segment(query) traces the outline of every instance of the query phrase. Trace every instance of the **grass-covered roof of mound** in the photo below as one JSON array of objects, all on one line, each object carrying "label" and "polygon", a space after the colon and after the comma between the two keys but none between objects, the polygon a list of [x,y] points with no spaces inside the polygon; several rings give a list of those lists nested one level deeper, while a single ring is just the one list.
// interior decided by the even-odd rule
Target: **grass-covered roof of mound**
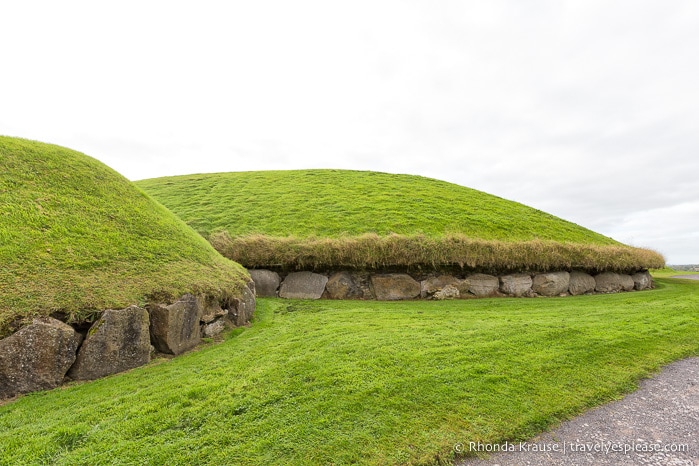
[{"label": "grass-covered roof of mound", "polygon": [[664,259],[655,252],[626,246],[608,237],[528,206],[455,184],[419,176],[343,170],[293,170],[204,174],[141,180],[137,184],[212,242],[219,252],[249,267],[273,266],[296,269],[307,268],[411,266],[416,265],[458,265],[476,269],[519,270],[581,269],[590,270],[631,270],[662,266]]},{"label": "grass-covered roof of mound", "polygon": [[0,337],[23,322],[28,317],[61,312],[78,321],[91,317],[95,312],[109,308],[121,308],[151,299],[171,299],[188,292],[208,294],[213,297],[225,298],[239,292],[248,278],[241,266],[222,257],[199,235],[164,207],[153,200],[122,176],[98,161],[83,154],[57,146],[20,139],[0,136],[0,305]]}]

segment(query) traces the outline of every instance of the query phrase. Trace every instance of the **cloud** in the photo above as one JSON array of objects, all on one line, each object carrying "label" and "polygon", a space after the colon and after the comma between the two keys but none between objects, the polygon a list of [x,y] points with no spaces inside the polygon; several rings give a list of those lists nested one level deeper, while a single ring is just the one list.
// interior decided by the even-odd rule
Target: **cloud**
[{"label": "cloud", "polygon": [[[3,9],[9,20],[0,31],[0,42],[14,45],[6,50],[7,71],[0,78],[0,133],[59,143],[97,157],[132,179],[197,172],[332,167],[419,174],[458,183],[537,207],[613,237],[666,251],[672,262],[696,261],[698,248],[691,240],[699,225],[691,216],[670,213],[699,197],[699,135],[699,63],[693,58],[699,46],[699,4],[688,0],[662,4],[650,1],[483,2],[394,0],[382,2],[273,1],[193,4],[123,1],[116,8],[90,2],[16,2]],[[674,229],[667,231],[651,219],[660,217]]]}]

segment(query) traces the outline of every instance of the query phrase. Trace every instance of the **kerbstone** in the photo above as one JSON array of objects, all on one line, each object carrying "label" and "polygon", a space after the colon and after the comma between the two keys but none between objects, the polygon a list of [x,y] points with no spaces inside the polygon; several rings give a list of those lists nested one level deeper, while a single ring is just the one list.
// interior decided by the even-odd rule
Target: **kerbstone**
[{"label": "kerbstone", "polygon": [[377,300],[381,300],[386,301],[414,299],[420,295],[421,288],[420,283],[415,280],[407,274],[378,274],[371,276],[372,287]]},{"label": "kerbstone", "polygon": [[252,269],[248,271],[255,285],[255,289],[257,296],[266,297],[276,297],[281,281],[279,274],[276,272],[264,269]]},{"label": "kerbstone", "polygon": [[634,289],[639,290],[643,290],[652,288],[652,277],[648,271],[645,271],[634,274],[631,276],[634,282]]},{"label": "kerbstone", "polygon": [[73,380],[92,380],[121,372],[147,364],[150,360],[151,347],[149,333],[149,316],[147,311],[137,306],[131,306],[122,310],[106,310],[98,320],[91,327],[78,353],[75,363],[71,368],[68,374]]},{"label": "kerbstone", "polygon": [[358,281],[347,271],[342,271],[334,274],[329,278],[325,288],[330,299],[358,299],[363,298],[364,294]]},{"label": "kerbstone", "polygon": [[236,326],[243,326],[249,323],[253,316],[256,308],[256,302],[255,283],[251,281],[247,285],[243,290],[241,297],[233,300],[233,308],[234,308],[228,317],[230,322],[231,322]]},{"label": "kerbstone", "polygon": [[509,275],[499,277],[500,284],[499,289],[502,293],[513,296],[523,296],[531,293],[532,289],[532,277],[528,274],[513,274]]},{"label": "kerbstone", "polygon": [[624,276],[614,272],[605,272],[595,276],[595,291],[602,293],[613,293],[625,290],[629,287],[629,278],[631,281],[631,289],[633,289],[633,280],[628,275]]},{"label": "kerbstone", "polygon": [[157,350],[163,353],[178,355],[193,348],[199,344],[201,339],[200,322],[203,316],[203,309],[202,300],[198,299],[192,295],[187,294],[171,305],[165,306],[158,304],[151,304],[147,307],[150,314],[150,332],[153,343]]},{"label": "kerbstone", "polygon": [[587,273],[577,271],[573,271],[570,275],[569,287],[569,291],[571,295],[581,295],[587,293],[593,292],[595,289],[595,278]]},{"label": "kerbstone", "polygon": [[472,294],[479,297],[490,296],[496,295],[499,289],[499,281],[498,277],[486,274],[474,274],[467,277],[469,285],[468,291]]},{"label": "kerbstone", "polygon": [[322,296],[329,278],[323,275],[310,272],[295,272],[288,275],[281,284],[279,292],[279,297],[290,299],[318,299]]},{"label": "kerbstone", "polygon": [[0,399],[5,399],[20,394],[41,390],[53,389],[61,384],[67,372],[76,359],[76,352],[83,337],[70,326],[53,318],[46,317],[34,319],[32,324],[21,329],[12,335],[0,341]]},{"label": "kerbstone", "polygon": [[570,280],[570,273],[565,271],[563,272],[554,272],[534,275],[532,286],[533,291],[543,296],[557,296],[568,291]]}]

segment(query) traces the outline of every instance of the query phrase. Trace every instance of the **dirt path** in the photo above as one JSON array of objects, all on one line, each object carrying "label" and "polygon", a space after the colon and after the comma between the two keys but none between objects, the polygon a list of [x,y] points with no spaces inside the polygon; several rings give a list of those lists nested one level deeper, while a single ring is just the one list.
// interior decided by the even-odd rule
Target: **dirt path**
[{"label": "dirt path", "polygon": [[[699,466],[699,357],[683,360],[667,366],[655,377],[642,381],[638,390],[623,399],[592,410],[561,425],[558,429],[541,435],[522,445],[518,443],[511,446],[515,451],[495,454],[486,460],[461,460],[457,465],[465,466],[528,465],[533,466],[556,465],[680,465]],[[462,448],[469,452],[469,444],[465,443]],[[537,452],[537,448],[550,451]]]}]

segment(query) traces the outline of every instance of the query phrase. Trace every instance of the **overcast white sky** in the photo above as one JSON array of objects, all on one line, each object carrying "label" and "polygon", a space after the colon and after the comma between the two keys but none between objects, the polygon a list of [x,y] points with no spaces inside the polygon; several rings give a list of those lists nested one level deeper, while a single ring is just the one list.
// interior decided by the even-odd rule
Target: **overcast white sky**
[{"label": "overcast white sky", "polygon": [[97,158],[133,180],[169,175],[207,172],[307,168],[344,168],[416,174],[447,180],[534,206],[632,245],[655,248],[674,264],[699,263],[699,2],[692,0],[421,1],[417,0],[323,1],[43,1],[21,0],[0,3],[0,133],[64,145]]}]

